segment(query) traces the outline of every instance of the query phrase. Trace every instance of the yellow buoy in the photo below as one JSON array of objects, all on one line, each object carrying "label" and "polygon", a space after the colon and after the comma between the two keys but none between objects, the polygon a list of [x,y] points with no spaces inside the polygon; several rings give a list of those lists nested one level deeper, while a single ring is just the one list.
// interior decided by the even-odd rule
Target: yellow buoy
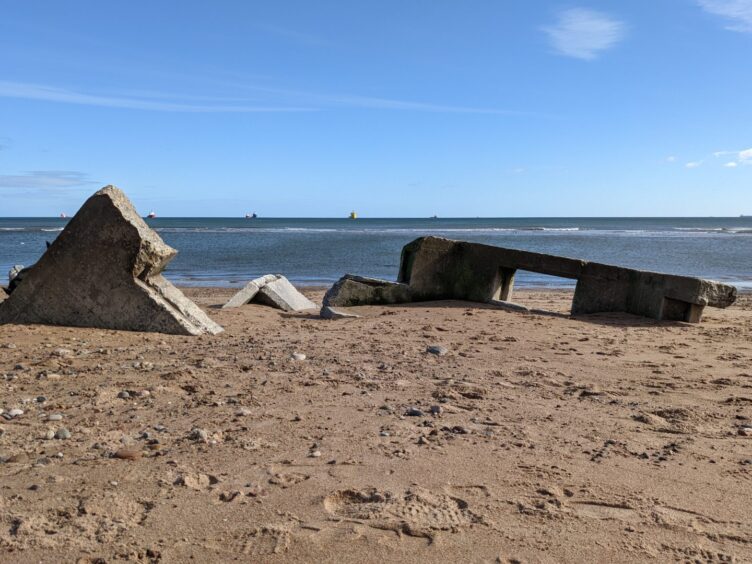
[{"label": "yellow buoy", "polygon": [[349,216],[350,219],[357,219],[357,213],[354,211],[352,211]]}]

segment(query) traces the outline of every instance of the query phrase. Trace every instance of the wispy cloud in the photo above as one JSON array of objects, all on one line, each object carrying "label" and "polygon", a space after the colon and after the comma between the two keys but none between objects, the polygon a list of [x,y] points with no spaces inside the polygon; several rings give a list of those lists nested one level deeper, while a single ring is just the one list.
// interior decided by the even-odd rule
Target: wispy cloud
[{"label": "wispy cloud", "polygon": [[713,154],[716,158],[723,157],[733,156],[733,160],[727,162],[722,166],[729,168],[735,168],[741,165],[752,165],[752,148],[744,149],[745,150],[731,151],[726,150],[713,152]]},{"label": "wispy cloud", "polygon": [[[353,95],[330,95],[270,88],[245,87],[263,93],[267,97],[275,96],[276,104],[258,105],[258,100],[236,97],[203,97],[197,96],[177,98],[165,93],[145,91],[131,91],[124,95],[97,95],[45,85],[0,81],[0,97],[13,98],[114,108],[169,112],[212,113],[293,112],[317,111],[336,107],[445,113],[515,115],[532,115],[528,112],[492,108],[460,106],[385,98]],[[189,100],[206,102],[200,104],[188,103]],[[255,104],[249,105],[252,100]]]},{"label": "wispy cloud", "polygon": [[692,169],[700,167],[702,165],[702,161],[691,161],[693,162],[688,162],[685,164],[685,168]]},{"label": "wispy cloud", "polygon": [[557,23],[542,28],[547,35],[552,46],[559,54],[584,60],[593,60],[604,51],[614,46],[626,36],[626,26],[623,22],[603,13],[583,8],[573,8],[560,12]]},{"label": "wispy cloud", "polygon": [[91,94],[44,85],[4,81],[0,81],[0,97],[47,101],[92,106],[168,112],[219,113],[290,112],[312,111],[312,108],[245,105],[234,105],[222,103],[210,104],[191,104],[178,101],[165,101],[161,99],[102,95]]},{"label": "wispy cloud", "polygon": [[672,163],[676,161],[677,160],[676,156],[668,156],[667,158],[666,156],[666,161]]},{"label": "wispy cloud", "polygon": [[697,0],[700,7],[712,14],[726,18],[729,22],[726,27],[727,29],[739,32],[745,32],[752,33],[752,0]]},{"label": "wispy cloud", "polygon": [[40,189],[67,188],[84,186],[97,183],[89,179],[88,175],[82,172],[72,171],[46,170],[48,171],[30,171],[19,174],[0,174],[0,188],[21,189]]},{"label": "wispy cloud", "polygon": [[319,96],[320,101],[325,104],[354,107],[390,110],[400,110],[447,113],[468,113],[514,115],[520,115],[524,112],[502,109],[456,106],[390,99],[386,98],[359,96]]}]

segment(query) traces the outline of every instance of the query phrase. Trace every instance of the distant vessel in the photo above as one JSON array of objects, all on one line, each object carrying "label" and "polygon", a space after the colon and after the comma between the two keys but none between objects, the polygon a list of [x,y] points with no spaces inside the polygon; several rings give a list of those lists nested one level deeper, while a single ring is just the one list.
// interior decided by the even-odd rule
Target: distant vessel
[{"label": "distant vessel", "polygon": [[253,214],[246,214],[245,217],[247,219],[255,219],[258,217],[256,212],[251,213]]},{"label": "distant vessel", "polygon": [[349,219],[357,219],[357,213],[354,211],[352,211],[349,215]]},{"label": "distant vessel", "polygon": [[429,218],[431,219],[438,219],[438,216],[436,215],[434,215]]},{"label": "distant vessel", "polygon": [[66,219],[68,217],[66,213],[65,212],[61,212],[59,217],[62,219]]},{"label": "distant vessel", "polygon": [[147,216],[147,218],[152,219],[156,218],[157,216],[155,212],[153,211],[151,211]]},{"label": "distant vessel", "polygon": [[746,215],[742,214],[741,216],[740,214],[740,218],[752,218],[752,215]]}]

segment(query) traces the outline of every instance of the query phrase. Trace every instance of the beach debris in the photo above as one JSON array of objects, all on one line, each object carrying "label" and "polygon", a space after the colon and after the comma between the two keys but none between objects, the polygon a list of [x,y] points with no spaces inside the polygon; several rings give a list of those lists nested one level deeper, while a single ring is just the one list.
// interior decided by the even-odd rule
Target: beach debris
[{"label": "beach debris", "polygon": [[318,308],[318,306],[295,288],[284,276],[269,274],[253,280],[233,296],[228,302],[224,304],[223,309],[238,307],[250,303],[258,303],[271,306],[284,311],[295,312]]},{"label": "beach debris", "polygon": [[577,280],[571,311],[572,315],[608,312],[622,312],[667,321],[699,322],[706,306],[725,308],[734,303],[738,294],[735,287],[717,282],[698,278],[651,272],[551,255],[434,237],[421,237],[406,245],[402,251],[397,283],[345,274],[324,296],[324,306],[339,307],[374,304],[388,304],[440,300],[461,300],[486,303],[499,308],[528,312],[528,308],[510,302],[516,270],[520,270]]},{"label": "beach debris", "polygon": [[302,353],[295,352],[291,354],[291,359],[298,361],[302,361],[307,359],[306,355]]},{"label": "beach debris", "polygon": [[166,265],[178,252],[165,244],[157,234],[145,224],[123,192],[113,186],[107,186],[90,197],[34,266],[24,275],[23,282],[15,288],[9,298],[0,303],[0,323],[43,324],[155,332],[185,335],[217,334],[223,329],[160,274]]},{"label": "beach debris", "polygon": [[343,319],[351,319],[360,318],[361,316],[356,314],[343,311],[343,310],[334,308],[330,306],[323,306],[320,311],[320,317],[324,319],[336,320]]}]

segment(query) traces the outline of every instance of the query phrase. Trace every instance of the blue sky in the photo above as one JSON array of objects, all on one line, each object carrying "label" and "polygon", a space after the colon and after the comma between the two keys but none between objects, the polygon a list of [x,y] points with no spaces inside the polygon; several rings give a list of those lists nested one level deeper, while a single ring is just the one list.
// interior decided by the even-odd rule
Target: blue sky
[{"label": "blue sky", "polygon": [[46,216],[73,212],[97,188],[110,182],[124,189],[143,213],[153,209],[163,216],[237,216],[253,210],[265,216],[344,216],[353,208],[363,216],[679,216],[752,214],[752,0],[646,0],[583,2],[474,0],[213,2],[183,0],[170,2],[32,1],[0,0],[0,216]]}]

